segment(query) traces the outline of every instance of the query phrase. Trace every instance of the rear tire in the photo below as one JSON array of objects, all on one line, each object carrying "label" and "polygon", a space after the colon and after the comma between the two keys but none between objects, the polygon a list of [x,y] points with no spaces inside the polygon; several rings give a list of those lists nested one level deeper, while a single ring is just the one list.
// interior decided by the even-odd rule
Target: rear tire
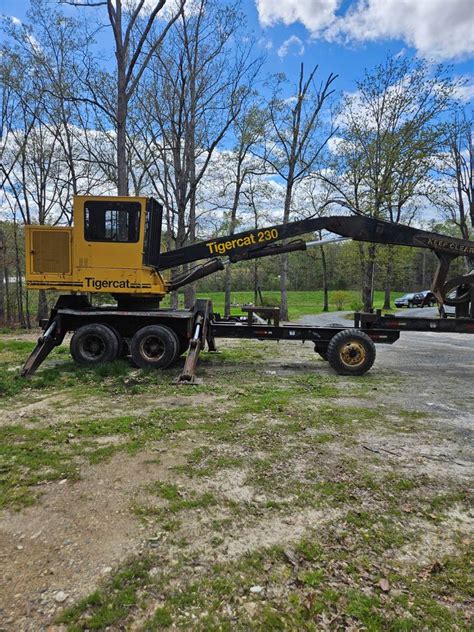
[{"label": "rear tire", "polygon": [[342,375],[361,375],[367,372],[372,366],[375,360],[376,354],[375,344],[367,334],[357,329],[347,329],[338,333],[330,340],[327,353],[329,363],[336,372]]},{"label": "rear tire", "polygon": [[150,367],[164,369],[171,365],[177,359],[179,352],[179,339],[175,332],[168,327],[160,325],[152,325],[143,328],[136,332],[131,341],[130,348],[132,360],[138,367],[145,368]]},{"label": "rear tire", "polygon": [[108,326],[101,324],[89,324],[81,327],[74,333],[70,343],[70,351],[73,358],[77,363],[85,365],[95,365],[113,361],[118,357],[120,348],[119,340],[113,330]]}]

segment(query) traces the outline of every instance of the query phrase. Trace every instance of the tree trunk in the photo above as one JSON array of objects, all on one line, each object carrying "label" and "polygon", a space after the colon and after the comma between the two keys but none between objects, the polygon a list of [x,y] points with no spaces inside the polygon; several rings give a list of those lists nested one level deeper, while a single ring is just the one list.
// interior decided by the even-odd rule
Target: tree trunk
[{"label": "tree trunk", "polygon": [[[185,308],[190,309],[192,308],[196,300],[196,282],[184,286],[184,300]],[[188,268],[190,267],[186,266]]]},{"label": "tree trunk", "polygon": [[227,264],[225,272],[225,286],[224,309],[224,314],[225,318],[230,317],[231,313],[231,266]]},{"label": "tree trunk", "polygon": [[38,305],[37,316],[38,322],[48,317],[48,305],[46,291],[44,290],[39,290],[38,295]]},{"label": "tree trunk", "polygon": [[119,62],[118,67],[117,100],[117,189],[118,195],[128,196],[128,182],[127,163],[126,140],[126,132],[127,112],[128,106],[126,92],[126,85],[125,68],[123,64]]},{"label": "tree trunk", "polygon": [[5,242],[3,230],[0,229],[0,271],[3,271],[0,275],[0,325],[3,325],[5,322],[5,281],[3,272],[5,268]]},{"label": "tree trunk", "polygon": [[325,251],[323,246],[320,247],[321,252],[322,270],[323,297],[323,312],[329,312],[328,291],[327,266]]},{"label": "tree trunk", "polygon": [[31,329],[30,309],[29,298],[29,294],[28,290],[26,290],[25,295],[25,311],[22,316],[23,320],[23,322],[22,326],[28,328],[26,329]]},{"label": "tree trunk", "polygon": [[21,327],[29,326],[29,312],[27,312],[28,321],[25,321],[25,316],[23,308],[23,297],[22,274],[21,260],[19,251],[18,236],[18,224],[14,220],[14,235],[15,257],[16,290],[16,294],[18,315],[18,320]]},{"label": "tree trunk", "polygon": [[9,282],[10,278],[10,272],[8,267],[5,263],[3,274],[5,281],[5,306],[6,320],[7,324],[12,324],[12,310],[10,288]]},{"label": "tree trunk", "polygon": [[[280,293],[281,297],[280,302],[280,318],[284,321],[288,321],[288,299],[287,288],[288,278],[289,258],[288,253],[280,254]],[[284,206],[283,224],[287,224],[289,219],[290,213],[292,195],[293,181],[293,170],[290,166],[287,182]]]},{"label": "tree trunk", "polygon": [[[195,242],[196,228],[196,205],[195,194],[193,194],[190,201],[189,222],[189,236],[188,241],[191,245]],[[185,286],[184,291],[185,307],[189,309],[193,307],[196,299],[196,283],[192,283]]]},{"label": "tree trunk", "polygon": [[383,309],[390,310],[391,308],[391,291],[393,271],[393,246],[387,246],[388,250],[388,254],[387,261],[385,279],[384,296],[384,300]]},{"label": "tree trunk", "polygon": [[259,287],[258,266],[258,259],[254,260],[253,272],[253,276],[254,296],[254,304],[256,305],[258,304],[259,292]]},{"label": "tree trunk", "polygon": [[288,272],[289,262],[288,257],[288,253],[283,253],[285,254],[280,255],[280,316],[281,320],[288,321],[289,317],[288,312],[288,297],[287,290]]},{"label": "tree trunk", "polygon": [[364,311],[370,311],[373,307],[373,290],[375,266],[376,246],[375,244],[369,244],[366,248],[366,252],[364,252],[364,245],[360,243],[359,251],[361,255],[362,273],[362,299]]},{"label": "tree trunk", "polygon": [[178,309],[179,307],[179,296],[178,291],[172,291],[170,295],[170,303],[171,309]]},{"label": "tree trunk", "polygon": [[[242,184],[242,173],[241,168],[243,159],[241,150],[239,150],[236,178],[236,183],[234,193],[230,219],[230,229],[229,234],[232,236],[235,232],[237,220],[237,211],[239,203],[241,186]],[[230,316],[231,292],[231,273],[230,266],[227,266],[225,276],[225,299],[224,311],[226,319]]]}]

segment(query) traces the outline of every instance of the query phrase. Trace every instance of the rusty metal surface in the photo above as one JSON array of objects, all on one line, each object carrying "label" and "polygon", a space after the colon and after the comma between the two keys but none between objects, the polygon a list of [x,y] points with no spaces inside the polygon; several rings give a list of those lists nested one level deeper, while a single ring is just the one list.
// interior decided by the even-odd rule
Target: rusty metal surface
[{"label": "rusty metal surface", "polygon": [[211,301],[201,299],[196,302],[196,315],[194,323],[193,337],[190,341],[189,347],[183,371],[178,377],[176,381],[177,384],[188,384],[190,385],[199,383],[196,373],[199,355],[205,344],[211,338],[211,344],[214,348],[209,350],[215,350],[214,340],[209,334],[209,322],[212,311],[212,305]]},{"label": "rusty metal surface", "polygon": [[56,317],[52,321],[44,334],[39,338],[36,346],[29,356],[22,368],[21,375],[23,377],[30,377],[42,363],[53,349],[57,346],[61,344],[64,338],[64,334],[58,333],[58,327],[59,323]]}]

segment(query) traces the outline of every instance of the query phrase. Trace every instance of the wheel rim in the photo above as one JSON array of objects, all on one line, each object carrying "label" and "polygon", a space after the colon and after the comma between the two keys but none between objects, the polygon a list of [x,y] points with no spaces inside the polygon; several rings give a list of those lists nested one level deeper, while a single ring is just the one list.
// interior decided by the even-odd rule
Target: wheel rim
[{"label": "wheel rim", "polygon": [[343,364],[347,366],[353,367],[357,367],[364,363],[366,356],[366,349],[363,343],[356,340],[354,340],[346,343],[342,348],[340,352],[340,358]]},{"label": "wheel rim", "polygon": [[106,346],[104,341],[99,335],[91,334],[86,336],[82,344],[82,352],[84,356],[87,360],[92,361],[96,360],[102,357],[105,351]]},{"label": "wheel rim", "polygon": [[160,338],[154,335],[150,335],[145,337],[140,343],[140,353],[142,357],[147,359],[147,361],[152,362],[158,362],[162,358],[165,351],[165,346]]}]

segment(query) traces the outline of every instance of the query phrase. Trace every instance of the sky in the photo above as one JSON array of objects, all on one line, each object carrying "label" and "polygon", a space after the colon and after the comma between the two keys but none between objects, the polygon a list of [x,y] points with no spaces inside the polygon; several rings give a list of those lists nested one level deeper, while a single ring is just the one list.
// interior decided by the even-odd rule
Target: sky
[{"label": "sky", "polygon": [[[387,55],[410,55],[451,64],[453,76],[462,75],[469,81],[461,96],[465,102],[474,102],[474,0],[242,0],[243,10],[247,17],[249,29],[254,35],[258,47],[267,54],[265,69],[268,73],[283,72],[291,79],[296,81],[301,61],[308,68],[318,64],[321,79],[332,72],[338,75],[336,86],[337,92],[354,91],[356,79],[361,78],[365,68],[371,68],[384,60]],[[0,13],[24,19],[29,4],[28,0],[0,0]],[[66,6],[64,10],[71,13],[77,10]],[[150,6],[155,0],[145,0]],[[99,11],[106,12],[104,6]]]}]

